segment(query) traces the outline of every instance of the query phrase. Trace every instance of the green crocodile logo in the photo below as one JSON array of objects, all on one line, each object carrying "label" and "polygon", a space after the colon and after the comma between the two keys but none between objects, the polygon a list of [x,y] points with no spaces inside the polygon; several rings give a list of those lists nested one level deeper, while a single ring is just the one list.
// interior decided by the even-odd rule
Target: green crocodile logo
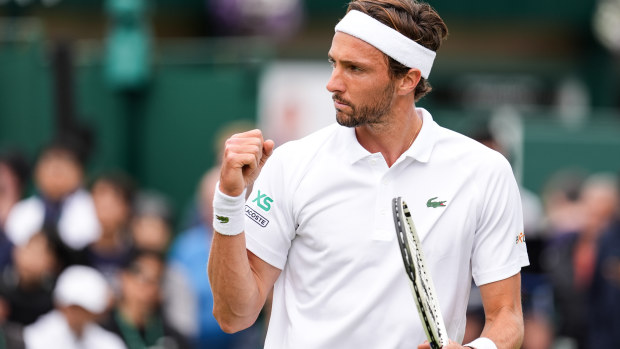
[{"label": "green crocodile logo", "polygon": [[216,215],[216,218],[219,222],[224,223],[228,223],[229,221],[229,217],[222,216]]},{"label": "green crocodile logo", "polygon": [[426,202],[427,207],[432,208],[445,207],[446,205],[445,206],[446,201],[433,201],[438,198],[436,197],[434,197],[430,199]]}]

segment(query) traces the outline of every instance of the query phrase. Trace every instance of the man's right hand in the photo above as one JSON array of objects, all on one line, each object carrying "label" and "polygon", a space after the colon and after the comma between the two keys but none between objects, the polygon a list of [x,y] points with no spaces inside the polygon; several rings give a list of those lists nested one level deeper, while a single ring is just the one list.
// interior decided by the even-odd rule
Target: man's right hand
[{"label": "man's right hand", "polygon": [[263,140],[262,132],[257,129],[253,130],[233,135],[226,141],[220,176],[220,183],[219,188],[222,193],[231,196],[238,196],[242,194],[244,190],[254,182],[258,176],[263,166],[273,151],[275,143],[271,140]]}]

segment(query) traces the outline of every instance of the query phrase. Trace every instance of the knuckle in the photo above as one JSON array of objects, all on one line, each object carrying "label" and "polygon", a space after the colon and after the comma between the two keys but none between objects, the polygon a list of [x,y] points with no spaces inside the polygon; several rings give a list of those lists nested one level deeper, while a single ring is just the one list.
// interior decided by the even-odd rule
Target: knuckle
[{"label": "knuckle", "polygon": [[229,148],[230,147],[234,144],[235,144],[235,141],[234,136],[229,138],[225,141],[225,148]]},{"label": "knuckle", "polygon": [[225,153],[223,157],[223,160],[226,162],[231,162],[233,160],[234,156],[235,155],[231,153],[233,152],[227,151],[225,151]]},{"label": "knuckle", "polygon": [[255,144],[253,148],[256,155],[260,155],[262,151],[262,146],[259,144]]}]

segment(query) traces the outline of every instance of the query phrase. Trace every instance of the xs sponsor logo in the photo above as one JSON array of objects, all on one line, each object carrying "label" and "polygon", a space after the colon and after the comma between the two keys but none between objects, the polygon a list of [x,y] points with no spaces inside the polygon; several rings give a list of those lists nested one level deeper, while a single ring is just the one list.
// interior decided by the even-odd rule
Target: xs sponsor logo
[{"label": "xs sponsor logo", "polygon": [[525,234],[522,232],[520,232],[516,237],[516,244],[523,243],[525,243]]},{"label": "xs sponsor logo", "polygon": [[256,202],[256,205],[263,210],[267,212],[271,209],[271,203],[273,203],[273,199],[267,196],[267,194],[261,194],[260,190],[257,191],[257,197],[251,202]]},{"label": "xs sponsor logo", "polygon": [[266,227],[268,225],[269,221],[264,217],[260,214],[247,205],[245,207],[245,212],[246,216],[255,222],[262,227]]}]

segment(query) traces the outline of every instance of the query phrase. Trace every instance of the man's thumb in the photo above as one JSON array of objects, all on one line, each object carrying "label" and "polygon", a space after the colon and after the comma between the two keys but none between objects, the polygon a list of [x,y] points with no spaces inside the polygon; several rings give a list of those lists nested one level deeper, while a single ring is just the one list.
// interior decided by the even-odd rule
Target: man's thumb
[{"label": "man's thumb", "polygon": [[260,163],[261,168],[267,160],[271,155],[273,152],[275,145],[274,141],[269,139],[269,140],[264,141],[263,146],[263,155],[261,158]]}]

